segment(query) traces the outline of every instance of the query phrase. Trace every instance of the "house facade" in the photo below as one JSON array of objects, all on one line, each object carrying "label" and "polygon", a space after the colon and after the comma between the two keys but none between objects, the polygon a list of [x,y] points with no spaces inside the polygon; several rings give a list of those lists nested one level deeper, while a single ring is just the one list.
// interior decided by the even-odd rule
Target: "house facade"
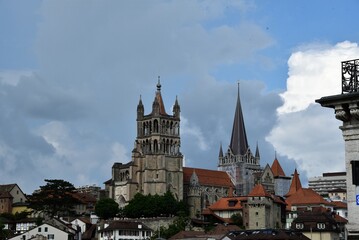
[{"label": "house facade", "polygon": [[109,223],[106,223],[98,228],[98,240],[111,240],[115,239],[132,240],[150,239],[154,231],[142,223],[141,222],[123,221],[113,221]]},{"label": "house facade", "polygon": [[26,240],[33,239],[36,237],[50,240],[51,239],[61,239],[70,240],[75,239],[76,231],[73,229],[64,226],[62,229],[60,227],[56,227],[52,225],[46,223],[31,229],[21,234],[11,238],[8,240]]},{"label": "house facade", "polygon": [[25,203],[27,200],[27,198],[20,188],[17,184],[6,184],[4,185],[0,185],[0,213],[13,213],[13,214],[17,212],[16,209],[24,210],[26,207],[24,208]]},{"label": "house facade", "polygon": [[263,185],[257,184],[248,196],[230,197],[222,198],[204,210],[203,214],[206,221],[216,220],[223,223],[233,223],[232,215],[238,215],[242,218],[245,229],[255,229],[278,228],[283,228],[285,224],[285,203],[283,199],[267,192]]}]

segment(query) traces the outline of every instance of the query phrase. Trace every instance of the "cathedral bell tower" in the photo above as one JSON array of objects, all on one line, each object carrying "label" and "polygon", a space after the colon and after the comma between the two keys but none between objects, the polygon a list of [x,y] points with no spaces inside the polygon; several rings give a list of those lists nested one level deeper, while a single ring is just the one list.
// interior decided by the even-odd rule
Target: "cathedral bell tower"
[{"label": "cathedral bell tower", "polygon": [[151,113],[147,115],[144,114],[144,108],[141,96],[137,108],[137,137],[135,141],[135,147],[132,153],[132,158],[136,169],[137,191],[145,195],[154,194],[162,195],[167,191],[171,191],[178,200],[183,200],[183,156],[180,151],[180,106],[176,97],[173,109],[173,115],[167,114],[165,108],[162,97],[160,79],[158,79],[157,89],[153,103]]},{"label": "cathedral bell tower", "polygon": [[244,121],[240,99],[239,82],[238,85],[238,90],[236,108],[234,118],[230,144],[227,151],[223,153],[222,145],[220,145],[218,166],[218,170],[222,171],[226,171],[229,175],[236,188],[236,195],[241,196],[245,196],[249,194],[254,186],[255,182],[253,173],[260,171],[260,157],[259,150],[257,144],[255,155],[253,155],[250,149],[248,144]]}]

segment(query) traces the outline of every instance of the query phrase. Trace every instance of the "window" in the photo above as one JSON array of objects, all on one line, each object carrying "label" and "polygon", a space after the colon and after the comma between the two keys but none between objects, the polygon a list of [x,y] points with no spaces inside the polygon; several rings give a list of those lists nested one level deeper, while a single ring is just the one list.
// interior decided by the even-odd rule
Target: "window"
[{"label": "window", "polygon": [[325,223],[317,223],[317,228],[320,229],[325,229]]},{"label": "window", "polygon": [[296,229],[303,229],[304,228],[304,224],[302,223],[296,223]]},{"label": "window", "polygon": [[41,228],[38,228],[38,232],[41,232]]},{"label": "window", "polygon": [[258,216],[258,212],[256,212],[255,215]]},{"label": "window", "polygon": [[50,239],[55,239],[54,236],[54,234],[48,234],[47,238]]},{"label": "window", "polygon": [[45,232],[48,232],[48,228],[46,226],[44,229]]}]

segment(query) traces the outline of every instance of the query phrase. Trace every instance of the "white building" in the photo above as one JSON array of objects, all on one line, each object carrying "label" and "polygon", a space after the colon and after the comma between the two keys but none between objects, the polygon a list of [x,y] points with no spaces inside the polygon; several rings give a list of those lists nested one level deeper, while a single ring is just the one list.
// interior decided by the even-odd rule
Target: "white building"
[{"label": "white building", "polygon": [[122,221],[114,221],[110,223],[105,223],[102,229],[99,226],[98,230],[98,239],[101,240],[120,239],[127,240],[127,239],[131,240],[150,239],[152,235],[153,231],[148,227],[140,222]]},{"label": "white building", "polygon": [[69,228],[65,227],[62,229],[53,226],[46,223],[45,223],[26,232],[22,234],[9,239],[10,240],[25,240],[37,238],[49,239],[62,239],[66,240],[69,239],[73,239],[76,233],[74,229]]},{"label": "white building", "polygon": [[328,196],[329,191],[336,189],[346,189],[346,172],[332,172],[330,173],[323,173],[322,176],[315,177],[309,178],[309,188],[313,189],[315,191],[319,194],[323,196]]}]

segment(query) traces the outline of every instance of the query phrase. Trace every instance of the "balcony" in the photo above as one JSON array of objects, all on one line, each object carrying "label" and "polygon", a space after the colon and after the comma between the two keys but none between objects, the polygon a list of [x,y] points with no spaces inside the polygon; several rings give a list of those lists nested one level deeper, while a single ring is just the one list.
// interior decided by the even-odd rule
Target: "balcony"
[{"label": "balcony", "polygon": [[359,91],[359,78],[358,80],[359,74],[358,75],[359,69],[359,59],[354,59],[356,60],[343,61],[342,64],[342,94],[346,93],[350,93],[357,92]]}]

